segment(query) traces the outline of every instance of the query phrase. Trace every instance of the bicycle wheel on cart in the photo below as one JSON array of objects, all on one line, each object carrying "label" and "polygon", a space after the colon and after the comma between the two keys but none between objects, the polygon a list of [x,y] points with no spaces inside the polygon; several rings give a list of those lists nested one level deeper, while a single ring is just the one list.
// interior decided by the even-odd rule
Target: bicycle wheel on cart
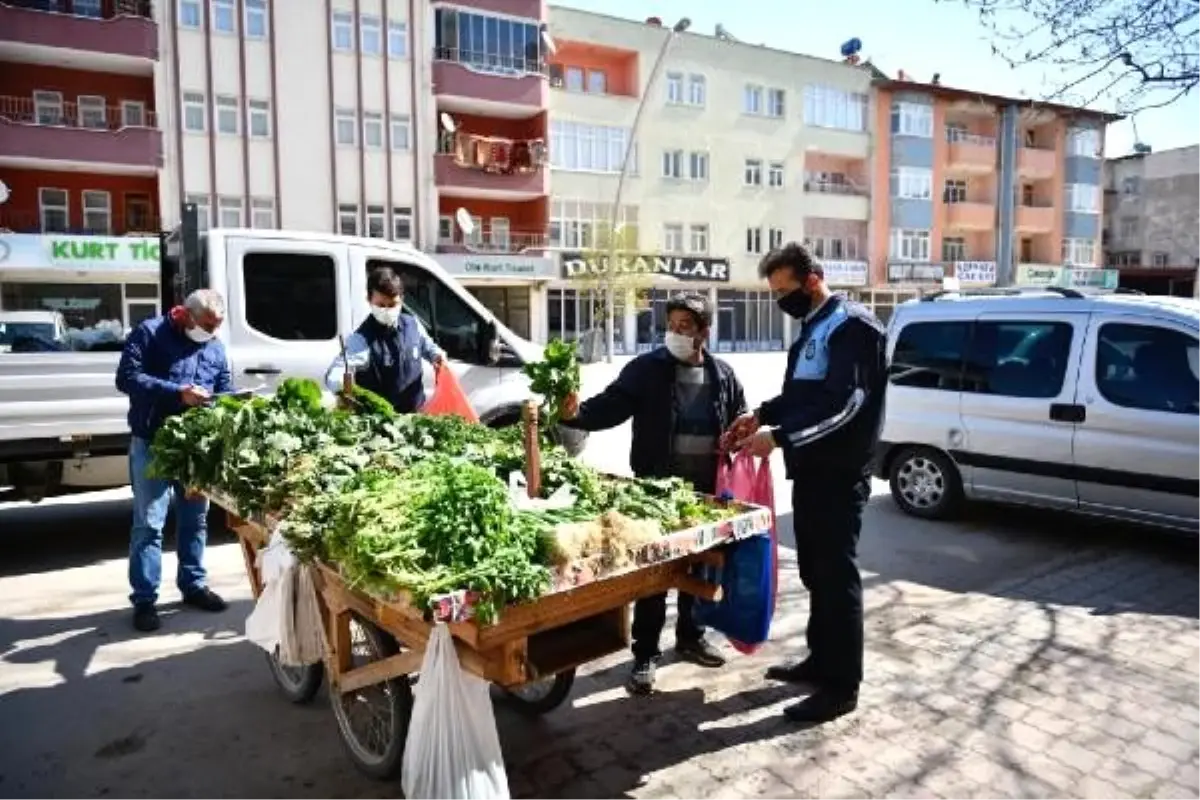
[{"label": "bicycle wheel on cart", "polygon": [[527,683],[513,689],[501,689],[503,698],[517,713],[531,717],[541,716],[555,709],[568,699],[573,686],[576,670],[572,668],[544,678]]},{"label": "bicycle wheel on cart", "polygon": [[[401,769],[413,702],[410,677],[403,677],[386,680],[343,694],[332,684],[329,693],[342,740],[350,756],[360,771],[373,778],[384,780],[396,777]],[[353,615],[350,622],[351,649],[353,669],[398,654],[399,648],[395,639],[362,617]]]},{"label": "bicycle wheel on cart", "polygon": [[277,687],[289,702],[300,705],[308,703],[314,698],[322,683],[324,675],[324,667],[322,663],[296,667],[283,666],[278,659],[278,647],[275,652],[265,654]]}]

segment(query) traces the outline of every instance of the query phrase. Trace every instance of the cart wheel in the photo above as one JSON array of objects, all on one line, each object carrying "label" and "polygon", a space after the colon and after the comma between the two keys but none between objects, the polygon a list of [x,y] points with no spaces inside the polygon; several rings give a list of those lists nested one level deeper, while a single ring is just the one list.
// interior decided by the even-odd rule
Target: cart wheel
[{"label": "cart wheel", "polygon": [[321,686],[324,674],[323,664],[319,663],[304,666],[290,667],[282,665],[278,660],[278,647],[274,653],[265,654],[275,681],[279,689],[289,702],[296,704],[306,704],[312,700]]},{"label": "cart wheel", "polygon": [[555,709],[568,699],[573,686],[576,670],[572,668],[543,679],[531,682],[513,689],[502,689],[503,696],[516,713],[532,717],[543,715]]},{"label": "cart wheel", "polygon": [[[407,676],[384,681],[343,695],[331,684],[329,693],[342,740],[359,770],[371,777],[382,780],[393,778],[400,772],[412,707],[411,685]],[[394,639],[356,615],[351,618],[350,629],[353,664],[355,668],[395,655],[399,649]]]}]

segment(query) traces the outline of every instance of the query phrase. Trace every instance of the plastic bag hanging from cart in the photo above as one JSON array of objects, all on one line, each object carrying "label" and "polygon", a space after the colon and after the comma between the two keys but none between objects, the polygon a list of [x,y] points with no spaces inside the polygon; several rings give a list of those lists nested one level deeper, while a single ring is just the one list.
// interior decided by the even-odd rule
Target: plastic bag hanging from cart
[{"label": "plastic bag hanging from cart", "polygon": [[449,367],[444,364],[435,368],[435,388],[432,395],[421,409],[422,413],[433,415],[457,415],[471,422],[479,422],[479,417],[471,405],[457,378]]},{"label": "plastic bag hanging from cart", "polygon": [[258,552],[256,560],[263,583],[263,590],[246,621],[246,637],[269,653],[276,653],[280,664],[287,666],[302,666],[322,661],[325,648],[321,617],[309,568],[300,565],[284,539],[280,530],[276,527],[267,546]]},{"label": "plastic bag hanging from cart", "polygon": [[402,791],[409,800],[432,800],[436,798],[483,800],[507,800],[510,796],[488,683],[462,670],[448,626],[437,624],[428,639],[414,692],[414,702],[402,767]]}]

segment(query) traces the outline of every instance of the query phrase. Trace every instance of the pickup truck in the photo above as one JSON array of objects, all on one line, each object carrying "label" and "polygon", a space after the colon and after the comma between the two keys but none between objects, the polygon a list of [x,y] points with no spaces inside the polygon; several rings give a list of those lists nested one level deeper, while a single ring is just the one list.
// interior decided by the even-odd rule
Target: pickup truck
[{"label": "pickup truck", "polygon": [[[236,387],[269,393],[284,377],[306,377],[321,381],[338,351],[339,334],[350,334],[369,313],[366,286],[367,272],[378,266],[391,266],[403,274],[406,285],[405,304],[447,354],[449,364],[484,423],[496,427],[518,423],[522,404],[533,395],[520,367],[541,358],[543,349],[511,332],[430,257],[410,246],[382,240],[288,231],[213,229],[199,236],[202,283],[220,292],[227,301],[227,319],[217,334],[226,344]],[[114,380],[120,352],[0,352],[0,484],[17,497],[33,501],[68,492],[127,485],[128,399],[116,391]],[[586,436],[562,428],[556,433],[571,453],[582,451]],[[425,364],[426,393],[433,392],[433,369]],[[163,259],[176,258],[163,246]]]}]

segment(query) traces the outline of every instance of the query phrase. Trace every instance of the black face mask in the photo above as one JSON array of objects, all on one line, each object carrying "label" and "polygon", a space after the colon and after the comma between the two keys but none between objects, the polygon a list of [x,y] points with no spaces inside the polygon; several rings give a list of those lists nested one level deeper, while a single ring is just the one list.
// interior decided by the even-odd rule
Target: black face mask
[{"label": "black face mask", "polygon": [[812,310],[813,298],[802,290],[798,288],[777,299],[778,307],[786,314],[797,319],[802,319]]}]

